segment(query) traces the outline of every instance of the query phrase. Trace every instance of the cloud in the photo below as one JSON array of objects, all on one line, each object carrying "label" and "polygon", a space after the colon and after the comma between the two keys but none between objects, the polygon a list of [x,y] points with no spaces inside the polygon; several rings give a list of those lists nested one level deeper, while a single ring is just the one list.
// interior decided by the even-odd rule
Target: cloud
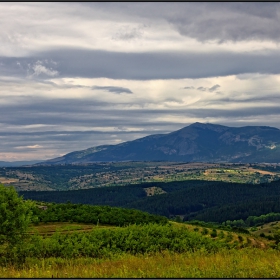
[{"label": "cloud", "polygon": [[202,91],[204,91],[213,92],[219,88],[220,88],[220,85],[217,84],[209,88],[201,86],[197,88],[197,90]]},{"label": "cloud", "polygon": [[182,103],[182,100],[177,98],[169,97],[171,98],[167,98],[163,101],[165,102],[169,102]]},{"label": "cloud", "polygon": [[112,37],[113,40],[117,40],[128,41],[140,38],[143,36],[143,28],[147,27],[144,25],[139,25],[139,26],[132,28],[129,26],[125,26],[121,27],[119,31],[115,33]]},{"label": "cloud", "polygon": [[[9,104],[0,103],[1,116],[0,127],[0,136],[1,142],[0,153],[7,153],[30,158],[51,158],[47,155],[64,153],[104,144],[114,144],[116,139],[127,141],[153,134],[167,133],[181,128],[196,121],[204,122],[206,121],[228,125],[242,126],[250,124],[267,125],[266,120],[269,119],[269,125],[279,127],[280,110],[278,105],[280,96],[276,94],[265,97],[272,102],[264,106],[265,96],[247,98],[247,104],[240,96],[229,99],[224,98],[212,100],[212,104],[206,104],[207,100],[193,107],[185,106],[180,108],[169,106],[164,108],[146,107],[137,110],[123,104],[95,100],[91,98],[78,99],[62,98],[53,99],[33,96],[11,97]],[[180,103],[180,99],[170,97],[163,100],[163,102],[174,102],[174,106]],[[227,106],[227,104],[234,105],[236,101],[237,106]]]},{"label": "cloud", "polygon": [[206,88],[201,86],[197,88],[197,90],[202,91],[206,91],[208,89]]},{"label": "cloud", "polygon": [[208,91],[212,92],[218,89],[219,87],[220,89],[220,85],[217,84],[208,89]]},{"label": "cloud", "polygon": [[216,41],[219,43],[248,41],[265,41],[263,40],[278,42],[280,39],[280,17],[279,19],[280,4],[276,2],[226,2],[222,3],[208,2],[194,2],[178,3],[110,3],[105,5],[92,3],[83,5],[89,8],[89,11],[102,11],[105,18],[110,17],[117,21],[121,18],[131,19],[136,19],[140,22],[153,22],[153,24],[159,24],[159,22],[164,20],[169,23],[183,36],[190,37],[202,42],[209,41]]},{"label": "cloud", "polygon": [[46,68],[45,66],[38,64],[37,64],[32,67],[32,68],[34,71],[33,75],[38,76],[43,73],[43,74],[47,74],[45,75],[49,76],[53,77],[58,75],[58,71]]},{"label": "cloud", "polygon": [[30,149],[34,149],[43,148],[43,146],[36,144],[34,145],[20,146],[15,147],[15,149],[25,149],[23,150]]},{"label": "cloud", "polygon": [[110,92],[119,94],[122,93],[126,93],[131,94],[133,93],[130,89],[122,87],[110,86],[92,86],[94,87],[90,87],[94,90],[96,89],[97,90],[105,90]]},{"label": "cloud", "polygon": [[[46,76],[53,77],[57,76],[59,73],[58,71],[51,69],[53,68],[48,68],[45,66],[44,66],[42,61],[38,60],[32,65],[29,64],[28,67],[30,69],[27,69],[33,73],[29,75],[31,76],[29,77],[38,76],[41,74],[45,74]],[[16,63],[20,65],[20,63],[18,62]],[[54,64],[56,65],[57,64],[53,62],[53,64]],[[44,61],[48,62],[47,60]]]},{"label": "cloud", "polygon": [[40,145],[34,144],[36,145],[33,145],[25,146],[30,149],[42,148],[42,146]]},{"label": "cloud", "polygon": [[280,51],[278,46],[280,38],[280,3],[239,3],[192,2],[158,3],[76,2],[69,5],[65,3],[15,3],[0,3],[1,28],[0,33],[0,141],[0,160],[10,153],[16,158],[18,154],[34,158],[46,157],[103,144],[132,140],[150,134],[170,132],[197,121],[234,125],[246,124],[279,126],[279,103]]},{"label": "cloud", "polygon": [[[136,80],[177,79],[191,78],[193,79],[245,74],[245,73],[280,74],[280,67],[278,62],[280,59],[280,51],[261,51],[238,53],[223,51],[211,53],[182,52],[155,52],[135,53],[99,51],[91,50],[63,49],[39,53],[36,57],[14,58],[0,57],[0,61],[6,65],[0,68],[0,75],[23,76],[27,74],[15,64],[19,62],[23,65],[36,65],[37,60],[55,60],[58,64],[55,69],[49,71],[58,71],[56,72],[47,72],[52,75],[56,75],[59,71],[59,78],[67,77],[102,78]],[[38,73],[43,71],[40,66]]]},{"label": "cloud", "polygon": [[186,3],[186,5],[182,5],[174,7],[173,11],[163,13],[163,17],[168,21],[179,31],[181,35],[194,38],[202,42],[214,40],[221,44],[229,41],[233,42],[250,41],[252,40],[259,41],[267,40],[272,41],[280,41],[280,19],[278,15],[280,10],[280,6],[279,3],[256,3],[252,2],[226,3],[215,3]]},{"label": "cloud", "polygon": [[[243,96],[229,97],[217,98],[210,100],[201,100],[195,103],[201,105],[199,106],[223,104],[226,106],[228,104],[238,104],[239,107],[242,104],[244,106],[251,104],[254,104],[254,107],[258,105],[259,104],[268,104],[270,105],[275,104],[280,102],[280,95],[278,94],[265,94],[267,95],[259,96],[249,96],[247,95]],[[266,112],[264,108],[264,112],[268,113]]]}]

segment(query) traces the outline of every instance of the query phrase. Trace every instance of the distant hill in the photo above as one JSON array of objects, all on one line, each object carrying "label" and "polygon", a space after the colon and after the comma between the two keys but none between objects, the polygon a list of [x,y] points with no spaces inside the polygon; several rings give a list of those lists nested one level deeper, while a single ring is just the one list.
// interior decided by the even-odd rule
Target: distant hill
[{"label": "distant hill", "polygon": [[132,141],[125,142],[117,145],[107,145],[99,146],[80,151],[73,152],[61,157],[45,161],[43,164],[61,164],[118,161],[153,161],[157,160],[170,161],[201,162],[241,162],[245,163],[252,162],[264,162],[271,163],[280,162],[280,130],[276,128],[265,126],[230,127],[213,124],[203,124],[198,122],[181,129],[167,134],[162,134],[152,135]]},{"label": "distant hill", "polygon": [[0,167],[18,167],[28,165],[32,165],[43,161],[41,160],[34,160],[32,161],[16,161],[12,162],[0,161]]}]

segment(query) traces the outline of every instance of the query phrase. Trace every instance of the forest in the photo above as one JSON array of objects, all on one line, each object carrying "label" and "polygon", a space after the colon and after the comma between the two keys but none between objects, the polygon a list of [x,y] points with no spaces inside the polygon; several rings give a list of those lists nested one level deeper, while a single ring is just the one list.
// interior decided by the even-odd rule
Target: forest
[{"label": "forest", "polygon": [[137,210],[132,209],[128,209],[106,206],[96,206],[80,204],[76,204],[68,203],[64,204],[48,203],[43,210],[38,207],[38,205],[34,205],[32,208],[32,214],[33,212],[32,221],[33,223],[37,224],[41,222],[45,223],[48,222],[73,222],[82,223],[110,225],[120,226],[124,226],[132,224],[142,224],[153,223],[166,224],[168,220],[166,217],[151,214]]},{"label": "forest", "polygon": [[[246,219],[250,216],[258,216],[272,212],[280,212],[280,180],[269,183],[255,184],[248,184],[195,180],[188,180],[186,181],[164,182],[158,182],[101,188],[97,188],[84,190],[62,191],[56,192],[38,191],[18,192],[26,199],[30,199],[47,202],[65,203],[68,201],[72,203],[79,203],[93,205],[103,205],[114,206],[131,209],[136,209],[150,213],[172,218],[179,216],[185,221],[192,220],[200,220],[210,222],[217,222],[221,223],[230,220]],[[147,196],[144,189],[152,186],[159,187],[166,192],[161,194],[152,196]]]}]

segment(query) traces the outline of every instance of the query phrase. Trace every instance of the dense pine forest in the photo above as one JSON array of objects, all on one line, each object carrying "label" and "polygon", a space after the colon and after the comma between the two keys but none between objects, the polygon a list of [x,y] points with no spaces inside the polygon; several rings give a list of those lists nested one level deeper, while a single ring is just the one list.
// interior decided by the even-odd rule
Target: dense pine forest
[{"label": "dense pine forest", "polygon": [[[179,215],[184,221],[193,220],[200,220],[210,222],[217,222],[221,223],[230,220],[246,219],[250,216],[258,216],[272,212],[280,212],[280,181],[275,181],[270,183],[256,184],[246,184],[222,182],[205,181],[187,180],[189,181],[171,182],[166,182],[162,183],[158,182],[138,184],[132,185],[69,191],[49,192],[45,191],[37,192],[33,191],[25,192],[19,192],[24,198],[47,202],[66,203],[66,202],[96,205],[107,205],[139,210],[172,218]],[[144,188],[157,187],[164,191],[161,195],[147,196]]]}]

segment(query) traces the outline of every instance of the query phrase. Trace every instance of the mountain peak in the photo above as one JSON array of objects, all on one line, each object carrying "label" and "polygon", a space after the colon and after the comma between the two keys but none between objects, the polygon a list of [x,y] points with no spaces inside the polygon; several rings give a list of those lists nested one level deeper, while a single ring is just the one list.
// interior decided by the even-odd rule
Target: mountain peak
[{"label": "mountain peak", "polygon": [[275,128],[256,126],[248,127],[229,127],[217,124],[196,122],[179,130],[166,134],[157,134],[130,141],[117,145],[100,146],[81,151],[68,154],[60,158],[47,161],[50,164],[73,163],[84,163],[102,161],[146,161],[163,160],[167,161],[212,162],[280,162],[280,130]]},{"label": "mountain peak", "polygon": [[215,126],[216,127],[220,127],[223,125],[208,123],[204,123],[196,122],[188,126],[204,127],[211,127],[209,126],[213,127]]},{"label": "mountain peak", "polygon": [[196,122],[192,124],[187,127],[195,128],[206,129],[215,131],[219,132],[227,130],[230,127],[223,126],[223,125],[208,123],[204,123]]}]

